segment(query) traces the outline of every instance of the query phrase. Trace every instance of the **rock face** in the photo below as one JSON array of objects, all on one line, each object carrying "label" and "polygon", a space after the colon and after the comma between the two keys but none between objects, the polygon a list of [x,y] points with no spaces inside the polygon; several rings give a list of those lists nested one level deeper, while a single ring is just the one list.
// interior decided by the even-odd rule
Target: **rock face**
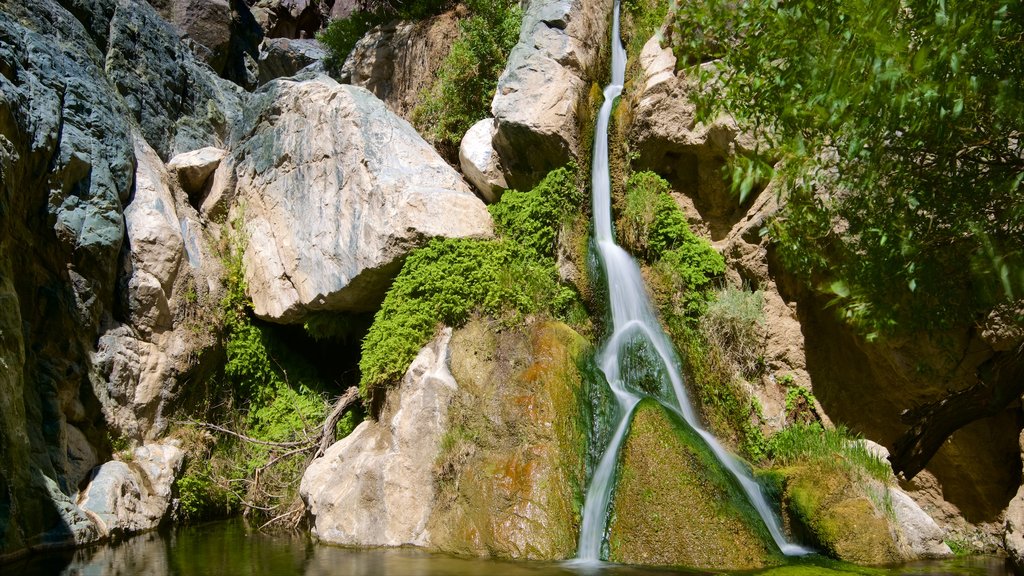
[{"label": "rock face", "polygon": [[684,565],[697,568],[731,569],[735,570],[762,567],[770,560],[771,538],[760,530],[759,518],[724,470],[715,461],[698,436],[654,401],[645,399],[637,408],[620,456],[620,475],[616,488],[612,521],[609,529],[610,561],[654,565]]},{"label": "rock face", "polygon": [[256,314],[277,322],[296,322],[313,310],[372,310],[379,302],[407,252],[436,236],[485,238],[492,235],[492,223],[485,207],[464,182],[410,126],[387,109],[382,102],[362,88],[339,84],[324,76],[304,81],[274,81],[254,103],[249,139],[236,152],[240,210],[248,243],[244,256],[246,279]]},{"label": "rock face", "polygon": [[400,387],[389,392],[385,407],[376,422],[364,421],[349,436],[333,445],[308,467],[302,478],[300,493],[310,513],[315,517],[314,534],[322,540],[343,545],[377,546],[428,545],[430,540],[427,524],[436,502],[433,468],[445,430],[448,406],[457,386],[447,366],[451,329],[445,329],[437,339],[421,351],[410,367]]},{"label": "rock face", "polygon": [[635,143],[638,156],[637,168],[655,171],[668,180],[675,190],[685,195],[691,202],[714,241],[721,240],[747,211],[739,205],[738,198],[730,192],[722,171],[728,159],[739,151],[753,148],[753,140],[739,132],[734,121],[724,115],[710,124],[697,123],[696,108],[687,95],[696,87],[695,81],[686,77],[683,72],[675,73],[676,59],[670,48],[662,48],[656,36],[646,43],[640,55],[643,70],[642,89],[636,97],[632,113],[633,121],[629,130],[629,139]]},{"label": "rock face", "polygon": [[366,88],[388,104],[391,109],[408,120],[422,90],[428,90],[435,80],[438,71],[458,35],[458,18],[454,9],[440,15],[417,22],[394,21],[375,28],[358,41],[342,66],[340,77],[342,81]]},{"label": "rock face", "polygon": [[492,145],[493,139],[496,129],[493,119],[488,118],[480,121],[473,125],[461,141],[459,151],[460,166],[465,177],[477,190],[486,201],[490,203],[497,202],[501,194],[507,187],[500,161]]},{"label": "rock face", "polygon": [[[190,315],[182,305],[186,276],[179,269],[193,267],[206,244],[199,236],[199,219],[165,174],[160,157],[230,139],[233,119],[240,114],[240,90],[217,76],[178,41],[178,35],[146,2],[106,0],[43,0],[31,3],[1,0],[0,9],[0,155],[0,301],[0,502],[0,559],[34,547],[89,543],[103,534],[75,503],[83,482],[93,467],[111,456],[110,438],[153,438],[166,423],[161,411],[173,400],[177,376],[194,375],[195,358],[183,360],[202,346],[180,345],[180,336],[189,329],[178,323]],[[172,339],[170,325],[182,328]]]},{"label": "rock face", "polygon": [[582,98],[588,94],[596,66],[599,49],[608,33],[608,21],[612,6],[612,0],[536,0],[526,3],[519,41],[512,50],[505,70],[499,80],[491,111],[498,127],[492,144],[500,157],[510,186],[517,189],[530,189],[549,171],[579,156],[580,144],[577,109]]},{"label": "rock face", "polygon": [[102,378],[94,387],[108,425],[124,437],[150,441],[167,432],[169,409],[177,395],[179,378],[200,376],[200,358],[204,351],[215,346],[217,337],[213,315],[222,290],[220,285],[221,267],[219,259],[209,253],[212,242],[204,228],[204,222],[181,188],[202,190],[224,153],[220,150],[208,148],[177,156],[175,175],[170,174],[154,151],[141,138],[135,137],[137,167],[132,201],[124,208],[129,248],[123,274],[124,322],[113,322],[100,337],[93,360]]},{"label": "rock face", "polygon": [[585,492],[586,445],[590,425],[587,413],[589,384],[584,381],[576,366],[590,350],[586,341],[567,326],[556,323],[538,323],[510,333],[498,332],[485,321],[474,321],[458,331],[452,339],[451,369],[460,387],[449,410],[444,443],[435,467],[438,502],[430,522],[432,547],[455,554],[545,560],[573,558],[578,538],[581,495]]},{"label": "rock face", "polygon": [[87,487],[80,496],[79,505],[96,524],[102,536],[130,534],[153,529],[165,518],[171,503],[172,485],[182,465],[184,452],[173,444],[148,444],[135,449],[129,462],[110,461],[95,469]]},{"label": "rock face", "polygon": [[[1024,571],[1024,484],[1010,502],[1005,513],[1005,521],[1004,544],[1006,552],[1018,573]],[[1018,437],[1022,452],[1024,452],[1024,432]]]},{"label": "rock face", "polygon": [[173,25],[181,36],[189,38],[194,52],[199,59],[210,65],[218,74],[243,86],[253,87],[255,79],[253,73],[259,44],[264,34],[244,1],[240,0],[148,0],[165,19]]},{"label": "rock face", "polygon": [[301,40],[294,40],[283,38],[268,38],[261,44],[258,63],[260,86],[274,79],[292,76],[304,68],[324,60],[327,54],[322,45],[315,39]]},{"label": "rock face", "polygon": [[545,324],[529,328],[530,334],[499,335],[483,321],[475,321],[453,334],[448,328],[418,355],[399,388],[390,391],[378,422],[363,422],[351,435],[335,444],[306,470],[300,490],[315,523],[317,537],[338,544],[365,546],[413,545],[462,554],[523,558],[554,559],[571,557],[575,551],[578,508],[573,496],[583,490],[586,424],[580,410],[585,393],[575,362],[587,348],[581,337],[562,324]]}]

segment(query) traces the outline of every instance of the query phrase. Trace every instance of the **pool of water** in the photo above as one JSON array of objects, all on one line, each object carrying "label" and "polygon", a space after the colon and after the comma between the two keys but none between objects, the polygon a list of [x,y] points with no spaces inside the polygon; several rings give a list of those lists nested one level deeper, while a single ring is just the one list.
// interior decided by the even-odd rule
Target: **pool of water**
[{"label": "pool of water", "polygon": [[[22,576],[40,575],[111,576],[145,575],[150,576],[338,576],[385,575],[446,576],[478,575],[499,576],[555,575],[576,576],[633,576],[726,574],[722,572],[566,562],[519,562],[452,557],[413,549],[350,549],[318,544],[301,535],[271,535],[259,533],[237,520],[144,534],[115,545],[103,545],[75,550],[43,552],[16,563],[0,567],[2,574]],[[1008,576],[1013,574],[1001,557],[966,557],[943,561],[922,562],[887,568],[860,568],[811,557],[781,568],[743,573],[783,576],[812,576],[816,574],[915,575],[953,575]]]}]

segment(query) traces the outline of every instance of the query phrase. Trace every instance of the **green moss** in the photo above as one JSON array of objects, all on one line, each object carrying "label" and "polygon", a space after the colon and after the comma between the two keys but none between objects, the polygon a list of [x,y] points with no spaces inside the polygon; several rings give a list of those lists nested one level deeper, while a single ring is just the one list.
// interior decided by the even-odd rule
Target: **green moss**
[{"label": "green moss", "polygon": [[582,413],[587,396],[577,364],[591,349],[584,339],[569,327],[557,322],[538,322],[525,327],[499,330],[497,322],[476,318],[454,333],[451,346],[451,370],[460,387],[448,411],[449,428],[444,437],[437,463],[439,506],[430,528],[434,545],[448,552],[537,559],[562,559],[571,557],[575,550],[585,478],[586,419]]},{"label": "green moss", "polygon": [[792,529],[799,532],[817,548],[835,558],[859,564],[879,564],[897,561],[900,557],[885,514],[875,506],[864,487],[842,469],[812,464],[792,466],[782,471],[786,477],[783,500],[787,518]]},{"label": "green moss", "polygon": [[765,528],[729,473],[721,468],[698,435],[676,416],[651,400],[645,400],[637,408],[620,459],[620,477],[617,485],[610,531],[610,560],[629,563],[681,565],[721,569],[739,569],[757,567],[777,561]]},{"label": "green moss", "polygon": [[562,168],[552,172],[531,192],[506,192],[500,202],[492,207],[498,232],[504,237],[491,241],[460,239],[434,239],[426,246],[410,254],[384,300],[362,344],[360,392],[366,402],[380,399],[385,390],[400,379],[420,348],[428,342],[439,325],[461,326],[475,309],[499,317],[515,319],[527,314],[544,312],[561,315],[571,310],[577,297],[572,289],[559,283],[554,259],[555,239],[561,223],[574,209],[580,196],[571,169]]}]

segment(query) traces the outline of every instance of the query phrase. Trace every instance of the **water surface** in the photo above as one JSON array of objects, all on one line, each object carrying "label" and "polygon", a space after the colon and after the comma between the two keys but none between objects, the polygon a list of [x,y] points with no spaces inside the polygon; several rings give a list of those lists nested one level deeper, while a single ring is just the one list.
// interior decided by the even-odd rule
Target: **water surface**
[{"label": "water surface", "polygon": [[17,563],[0,566],[0,573],[13,576],[54,575],[99,576],[351,576],[374,575],[451,576],[531,576],[544,575],[567,576],[645,576],[726,574],[796,576],[812,576],[818,574],[856,574],[888,576],[935,575],[1012,576],[1003,559],[992,557],[967,557],[944,561],[919,562],[881,569],[861,568],[840,564],[817,557],[796,560],[786,567],[750,572],[707,571],[626,566],[601,563],[503,561],[453,557],[410,549],[351,549],[317,544],[305,535],[269,535],[253,530],[239,519],[140,535],[116,545],[105,545],[66,551],[47,551]]}]

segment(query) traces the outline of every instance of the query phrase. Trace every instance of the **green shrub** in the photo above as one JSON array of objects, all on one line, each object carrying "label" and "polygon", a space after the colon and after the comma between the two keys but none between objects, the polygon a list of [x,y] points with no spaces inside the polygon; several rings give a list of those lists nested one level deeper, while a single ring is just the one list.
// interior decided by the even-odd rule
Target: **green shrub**
[{"label": "green shrub", "polygon": [[571,313],[578,299],[572,289],[558,283],[554,254],[556,234],[562,220],[573,211],[579,197],[572,168],[562,168],[552,172],[530,192],[509,191],[491,209],[501,239],[489,241],[462,239],[435,239],[410,254],[384,300],[362,344],[360,391],[365,402],[371,402],[400,379],[418,352],[433,336],[439,325],[460,326],[474,310],[497,316],[511,314],[515,316],[543,311],[559,314]]},{"label": "green shrub", "polygon": [[460,23],[460,33],[439,71],[437,79],[431,88],[421,96],[421,101],[412,112],[413,123],[422,134],[450,157],[455,153],[463,136],[474,123],[488,115],[499,75],[503,70],[512,48],[518,40],[522,11],[517,0],[465,0],[465,4],[472,14]]},{"label": "green shrub", "polygon": [[710,344],[719,348],[730,362],[736,372],[749,379],[756,377],[763,367],[764,330],[763,293],[758,290],[753,292],[732,286],[728,286],[716,292],[714,300],[709,303],[706,311],[700,320],[700,330]]}]

